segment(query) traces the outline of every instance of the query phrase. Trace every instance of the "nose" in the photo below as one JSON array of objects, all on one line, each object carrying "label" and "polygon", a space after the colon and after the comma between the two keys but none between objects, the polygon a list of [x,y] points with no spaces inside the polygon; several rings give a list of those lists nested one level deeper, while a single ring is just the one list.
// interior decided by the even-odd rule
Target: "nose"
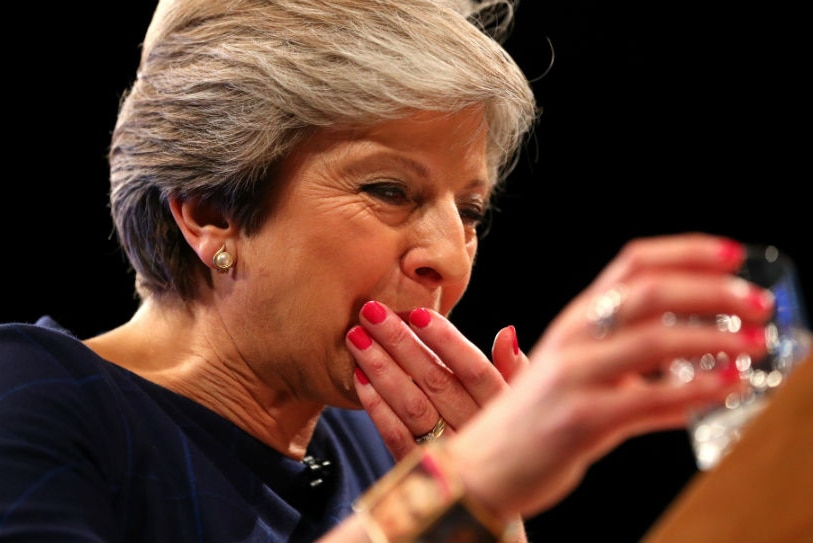
[{"label": "nose", "polygon": [[455,202],[451,201],[425,208],[419,217],[415,218],[414,231],[414,238],[402,261],[406,274],[416,281],[432,288],[449,284],[467,284],[470,277],[477,246],[477,237],[474,229],[465,225]]}]

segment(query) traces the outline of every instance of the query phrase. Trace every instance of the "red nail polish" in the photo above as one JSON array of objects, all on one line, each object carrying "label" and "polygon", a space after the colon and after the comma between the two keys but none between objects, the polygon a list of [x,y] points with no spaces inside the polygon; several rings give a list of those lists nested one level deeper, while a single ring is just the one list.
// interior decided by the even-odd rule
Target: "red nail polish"
[{"label": "red nail polish", "polygon": [[360,326],[356,325],[347,334],[348,338],[355,347],[361,350],[364,350],[368,348],[372,345],[372,340],[365,330]]},{"label": "red nail polish", "polygon": [[761,310],[765,310],[769,309],[773,306],[774,298],[772,291],[762,289],[756,286],[752,286],[749,291],[748,296],[748,302],[755,308]]},{"label": "red nail polish", "polygon": [[363,306],[360,313],[369,321],[373,324],[381,323],[386,317],[386,311],[382,305],[375,301],[368,301]]},{"label": "red nail polish", "polygon": [[721,379],[726,383],[734,383],[740,380],[739,371],[736,364],[730,363],[719,369],[718,373]]},{"label": "red nail polish", "polygon": [[409,320],[411,324],[419,328],[424,328],[430,323],[431,319],[431,315],[429,311],[425,308],[420,307],[412,310],[409,315]]},{"label": "red nail polish", "polygon": [[369,384],[369,380],[365,373],[359,368],[357,367],[354,369],[354,373],[359,382],[363,385],[365,385]]},{"label": "red nail polish", "polygon": [[514,325],[510,325],[509,327],[511,331],[513,338],[513,351],[515,355],[518,355],[520,351],[518,341],[517,333]]},{"label": "red nail polish", "polygon": [[763,349],[766,345],[766,331],[763,327],[755,326],[743,326],[739,333],[752,345]]},{"label": "red nail polish", "polygon": [[722,261],[735,269],[741,265],[745,258],[745,249],[743,245],[733,240],[724,240],[720,247],[719,256]]}]

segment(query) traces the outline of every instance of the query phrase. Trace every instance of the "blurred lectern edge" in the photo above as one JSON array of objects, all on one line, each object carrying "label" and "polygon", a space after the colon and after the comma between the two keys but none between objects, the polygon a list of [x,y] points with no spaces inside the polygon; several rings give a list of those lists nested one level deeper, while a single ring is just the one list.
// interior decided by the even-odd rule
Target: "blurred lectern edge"
[{"label": "blurred lectern edge", "polygon": [[641,540],[646,543],[813,543],[813,353],[792,372],[784,386],[776,391],[769,404],[745,430],[739,443],[710,471],[697,473]]}]

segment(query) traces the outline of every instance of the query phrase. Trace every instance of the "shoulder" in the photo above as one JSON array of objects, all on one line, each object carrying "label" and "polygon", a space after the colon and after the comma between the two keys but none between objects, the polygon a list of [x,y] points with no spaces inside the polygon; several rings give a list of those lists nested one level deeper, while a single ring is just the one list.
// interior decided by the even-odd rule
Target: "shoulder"
[{"label": "shoulder", "polygon": [[91,374],[97,374],[99,370],[109,364],[98,357],[77,338],[66,330],[60,327],[53,321],[43,319],[36,324],[16,323],[0,324],[0,386],[12,380],[21,380],[37,378],[81,378]]},{"label": "shoulder", "polygon": [[0,418],[11,417],[20,412],[35,413],[53,420],[60,420],[63,424],[93,428],[94,424],[109,423],[111,416],[109,406],[120,402],[132,385],[132,379],[125,370],[99,357],[76,337],[58,326],[13,323],[0,325]]},{"label": "shoulder", "polygon": [[[0,328],[0,426],[3,430],[0,447],[3,451],[0,472],[8,474],[13,472],[12,465],[35,466],[43,472],[50,470],[60,473],[80,469],[71,463],[72,459],[89,458],[81,466],[104,465],[104,469],[121,470],[115,467],[121,455],[104,455],[107,450],[122,451],[126,440],[120,416],[109,407],[123,397],[121,384],[126,381],[121,369],[99,358],[79,340],[64,329],[33,324],[2,324]],[[17,474],[17,484],[23,484],[23,474]]]}]

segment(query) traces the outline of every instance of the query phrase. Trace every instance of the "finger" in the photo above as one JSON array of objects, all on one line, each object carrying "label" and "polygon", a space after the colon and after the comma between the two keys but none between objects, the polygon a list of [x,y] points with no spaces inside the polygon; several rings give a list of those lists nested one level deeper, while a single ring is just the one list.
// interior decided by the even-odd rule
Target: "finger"
[{"label": "finger", "polygon": [[[506,379],[482,351],[462,334],[450,321],[435,311],[425,308],[416,308],[409,314],[409,320],[413,330],[426,345],[451,369],[455,376],[478,406],[484,405],[487,401],[507,387]],[[437,405],[445,400],[434,390],[427,390]],[[507,341],[506,348],[513,358],[513,339],[507,336],[502,341]],[[501,363],[507,362],[501,359]]]},{"label": "finger", "polygon": [[744,326],[736,333],[722,330],[712,324],[664,326],[659,320],[650,320],[636,325],[622,328],[600,342],[581,342],[579,360],[583,361],[574,370],[574,377],[597,381],[613,381],[633,373],[647,375],[665,370],[663,362],[680,358],[697,359],[708,354],[721,359],[720,369],[727,365],[723,363],[724,357],[731,361],[742,355],[758,359],[767,354],[765,328],[761,326]]},{"label": "finger", "polygon": [[[499,373],[481,351],[446,320],[434,311],[423,308],[414,309],[410,315],[412,328],[406,325],[401,318],[385,305],[371,300],[362,307],[360,319],[371,335],[422,391],[449,425],[456,428],[466,422],[479,408],[479,398],[473,394],[468,384],[473,380],[484,382],[492,388],[504,383]],[[437,416],[432,423],[422,428],[421,434],[437,422]],[[399,394],[399,390],[393,390],[393,394]],[[396,412],[402,413],[396,406]]]},{"label": "finger", "polygon": [[[412,437],[421,435],[433,428],[441,415],[427,396],[416,383],[391,356],[389,352],[370,335],[364,327],[357,325],[347,333],[347,347],[354,356],[359,367],[372,385],[393,412],[403,423]],[[395,327],[396,319],[407,332],[402,336],[406,338],[412,333],[399,318],[391,319],[390,325]],[[441,371],[449,373],[448,369],[443,368],[432,362]],[[413,338],[409,341],[415,342],[418,338]]]},{"label": "finger", "polygon": [[605,289],[616,283],[625,281],[630,277],[645,269],[667,268],[699,271],[703,270],[733,273],[742,265],[746,255],[744,246],[738,242],[729,238],[710,235],[702,233],[688,233],[682,234],[642,238],[637,238],[626,243],[612,261],[601,273],[594,284],[601,290]]},{"label": "finger", "polygon": [[690,273],[664,275],[640,281],[628,287],[624,310],[630,320],[645,319],[665,313],[700,315],[733,314],[748,322],[759,322],[767,320],[773,311],[774,297],[770,291],[737,277]]},{"label": "finger", "polygon": [[732,380],[731,375],[717,375],[709,373],[688,384],[678,384],[666,378],[653,381],[639,381],[638,386],[625,389],[622,394],[611,389],[595,392],[593,396],[595,408],[583,422],[587,433],[598,435],[604,434],[605,443],[596,449],[599,454],[605,452],[621,441],[630,437],[656,431],[685,428],[689,414],[692,410],[721,401],[730,393],[740,389],[742,385],[737,378]]},{"label": "finger", "polygon": [[590,322],[597,303],[617,289],[626,294],[608,323],[628,323],[646,319],[669,312],[677,314],[741,313],[742,319],[760,318],[771,311],[759,303],[760,294],[735,278],[733,272],[740,267],[745,257],[745,246],[727,238],[695,233],[638,239],[628,242],[592,284],[578,295],[555,319],[543,338],[548,345],[563,345],[575,340],[580,341],[587,335],[602,337],[605,333],[606,319]]},{"label": "finger", "polygon": [[600,339],[607,335],[612,329],[655,318],[671,321],[715,320],[720,317],[736,317],[736,321],[745,324],[753,324],[765,322],[772,316],[775,302],[773,294],[768,290],[731,275],[690,272],[671,272],[640,275],[635,282],[619,285],[588,300],[582,300],[583,307],[562,319],[564,329],[557,332],[562,336],[580,340],[587,334]]},{"label": "finger", "polygon": [[494,365],[506,381],[510,383],[513,378],[529,363],[526,355],[520,351],[517,334],[515,327],[512,325],[503,328],[496,334],[492,349],[492,358]]},{"label": "finger", "polygon": [[390,452],[397,461],[405,456],[417,445],[412,432],[381,396],[370,382],[367,376],[360,368],[356,368],[354,375],[354,386],[360,401],[381,435],[384,442]]},{"label": "finger", "polygon": [[640,278],[636,283],[626,284],[624,298],[617,317],[619,323],[632,322],[648,319],[668,313],[680,315],[696,315],[735,314],[745,322],[759,322],[767,320],[771,315],[774,304],[773,294],[768,290],[733,276],[702,273],[671,272],[666,274],[648,275]]}]

